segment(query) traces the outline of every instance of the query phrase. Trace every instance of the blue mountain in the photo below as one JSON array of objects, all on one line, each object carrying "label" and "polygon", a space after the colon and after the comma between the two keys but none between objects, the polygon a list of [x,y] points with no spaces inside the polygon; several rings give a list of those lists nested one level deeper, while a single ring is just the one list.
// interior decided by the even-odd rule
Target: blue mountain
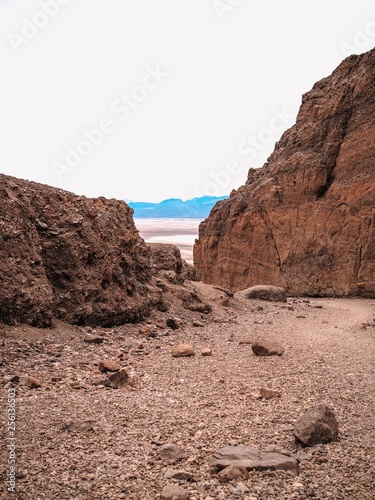
[{"label": "blue mountain", "polygon": [[128,204],[134,211],[134,218],[198,218],[202,219],[208,217],[209,214],[214,205],[219,201],[228,198],[228,196],[217,197],[211,196],[204,196],[185,201],[177,198],[173,198],[165,200],[159,203],[139,202],[128,202]]}]

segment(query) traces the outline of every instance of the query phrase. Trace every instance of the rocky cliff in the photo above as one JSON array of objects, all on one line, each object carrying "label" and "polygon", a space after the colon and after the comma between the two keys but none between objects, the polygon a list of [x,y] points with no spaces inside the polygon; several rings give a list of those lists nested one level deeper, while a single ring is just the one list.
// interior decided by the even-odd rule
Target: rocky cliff
[{"label": "rocky cliff", "polygon": [[194,249],[195,262],[203,281],[238,290],[259,284],[271,284],[285,287],[291,295],[338,296],[352,295],[375,296],[375,49],[363,55],[349,57],[328,77],[315,84],[312,90],[304,95],[296,124],[284,134],[263,169],[250,169],[246,184],[231,194],[230,199],[218,203],[209,216],[200,226],[199,237]]},{"label": "rocky cliff", "polygon": [[48,326],[53,316],[72,323],[108,326],[141,319],[149,312],[152,300],[148,288],[151,272],[149,251],[135,228],[132,216],[133,211],[123,202],[101,198],[95,199],[80,197],[64,191],[35,183],[0,175],[0,320],[7,323],[22,322],[37,326]]}]

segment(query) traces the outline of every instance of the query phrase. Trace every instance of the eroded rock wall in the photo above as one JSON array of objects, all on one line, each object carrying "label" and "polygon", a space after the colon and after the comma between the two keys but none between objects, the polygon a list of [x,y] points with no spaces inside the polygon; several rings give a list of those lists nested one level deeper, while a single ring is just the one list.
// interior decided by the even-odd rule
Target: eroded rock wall
[{"label": "eroded rock wall", "polygon": [[49,326],[52,316],[72,323],[108,326],[141,319],[149,312],[152,300],[148,287],[151,272],[149,251],[135,228],[132,215],[133,211],[124,202],[102,198],[90,199],[47,186],[14,178],[0,174],[0,321],[9,323],[22,322],[37,326]]},{"label": "eroded rock wall", "polygon": [[375,49],[363,55],[349,57],[330,76],[315,84],[312,90],[303,96],[302,103],[295,125],[282,136],[268,162],[260,169],[250,169],[246,184],[232,193],[230,198],[218,203],[200,227],[199,238],[194,249],[195,264],[203,281],[237,290],[260,284],[269,284],[285,287],[290,294],[300,295],[339,296],[350,295],[375,296]]}]

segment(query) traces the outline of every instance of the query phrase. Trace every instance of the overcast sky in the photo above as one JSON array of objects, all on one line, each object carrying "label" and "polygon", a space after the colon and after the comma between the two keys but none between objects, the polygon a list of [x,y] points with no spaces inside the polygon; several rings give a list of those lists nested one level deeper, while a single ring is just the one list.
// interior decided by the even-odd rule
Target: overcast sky
[{"label": "overcast sky", "polygon": [[319,0],[311,1],[289,0],[111,0],[0,0],[0,56],[1,60],[0,97],[0,172],[45,183],[88,196],[102,196],[139,201],[158,201],[171,197],[186,199],[205,194],[223,195],[244,183],[248,168],[262,166],[283,132],[293,124],[304,93],[318,80],[329,75],[348,54],[365,52],[375,46],[375,6],[373,1]]}]

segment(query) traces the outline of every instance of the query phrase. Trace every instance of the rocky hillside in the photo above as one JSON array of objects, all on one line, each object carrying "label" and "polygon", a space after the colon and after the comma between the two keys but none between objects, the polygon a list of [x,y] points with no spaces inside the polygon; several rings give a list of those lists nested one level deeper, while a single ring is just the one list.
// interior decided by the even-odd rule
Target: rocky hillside
[{"label": "rocky hillside", "polygon": [[304,95],[296,124],[281,137],[268,161],[261,169],[250,169],[246,184],[231,194],[230,199],[219,202],[200,227],[199,238],[194,250],[195,262],[204,281],[237,290],[261,283],[284,286],[293,295],[339,296],[350,295],[375,296],[375,49],[363,55],[349,57],[330,76],[315,84],[312,90]]},{"label": "rocky hillside", "polygon": [[148,296],[148,284],[151,274],[149,251],[135,228],[131,209],[123,202],[101,198],[89,199],[43,185],[0,175],[0,320],[7,323],[22,322],[37,326],[49,326],[53,317],[84,325],[97,324],[108,326],[143,318],[150,308],[151,300]]}]

